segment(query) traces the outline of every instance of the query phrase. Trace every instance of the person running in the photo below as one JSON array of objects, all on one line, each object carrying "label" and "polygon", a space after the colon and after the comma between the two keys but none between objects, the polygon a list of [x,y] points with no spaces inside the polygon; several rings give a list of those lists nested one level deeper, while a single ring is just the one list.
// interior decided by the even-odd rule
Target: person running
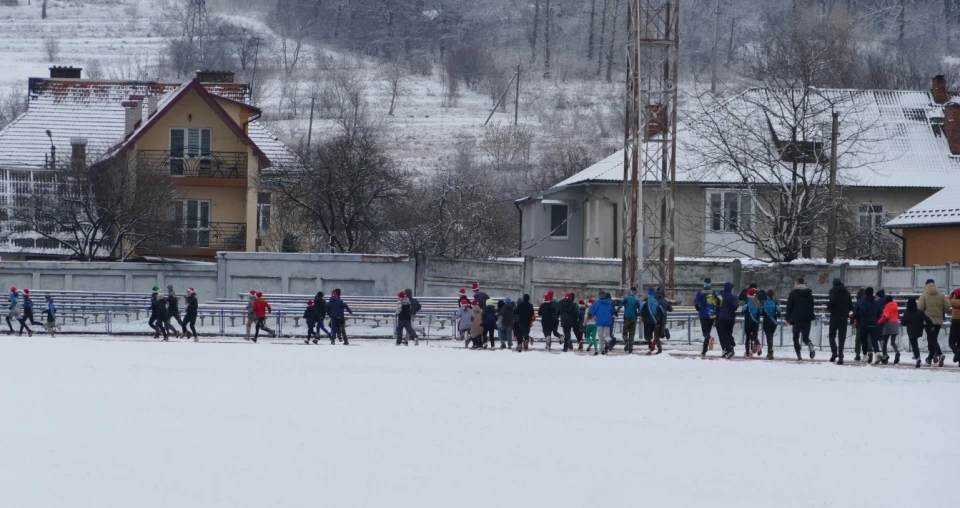
[{"label": "person running", "polygon": [[474,300],[479,302],[481,308],[485,307],[488,299],[489,301],[489,296],[485,292],[481,291],[480,284],[476,282],[472,284],[472,289],[474,297]]},{"label": "person running", "polygon": [[943,353],[938,341],[938,337],[944,322],[944,317],[947,311],[952,308],[951,302],[937,287],[934,280],[928,279],[918,302],[918,309],[924,312],[931,323],[927,328],[928,356],[926,360],[927,365],[935,365],[942,366],[944,362]]},{"label": "person running", "polygon": [[16,287],[10,287],[8,313],[6,320],[11,335],[15,333],[11,320],[14,319],[19,322],[21,315],[21,306],[18,291]]},{"label": "person running", "polygon": [[614,315],[619,315],[620,311],[623,310],[623,317],[622,332],[625,344],[624,349],[627,354],[632,354],[632,350],[637,330],[637,320],[640,315],[640,301],[636,295],[637,287],[631,287],[628,294],[624,297],[614,311]]},{"label": "person running", "polygon": [[[761,303],[763,324],[762,325],[763,331],[767,344],[767,353],[766,357],[769,361],[774,359],[773,344],[773,338],[782,315],[782,310],[775,297],[775,293],[772,289],[765,292],[759,292]],[[762,352],[757,353],[762,355]]]},{"label": "person running", "polygon": [[705,358],[710,344],[712,330],[714,326],[721,300],[720,296],[717,292],[712,290],[712,282],[710,278],[705,278],[703,284],[703,289],[697,293],[694,299],[694,306],[699,316],[703,340],[703,344],[701,356]]},{"label": "person running", "polygon": [[185,338],[193,338],[194,342],[198,342],[199,338],[195,327],[198,311],[198,299],[194,288],[191,287],[187,289],[185,299],[186,303],[185,312],[185,318],[182,325],[183,331]]},{"label": "person running", "polygon": [[[588,306],[584,300],[578,300],[577,304],[579,305],[580,311],[578,324],[579,332],[585,336],[586,332],[586,320],[588,312]],[[578,350],[583,351],[584,342],[585,341],[581,340],[578,345]]]},{"label": "person running", "polygon": [[248,341],[251,339],[250,334],[251,326],[256,326],[257,320],[253,307],[256,300],[256,296],[257,292],[254,290],[250,290],[247,299],[247,303],[245,308],[246,314],[246,330],[244,338]]},{"label": "person running", "polygon": [[152,290],[151,299],[151,317],[148,323],[155,332],[154,338],[159,338],[162,333],[164,342],[169,340],[169,334],[165,325],[166,320],[167,306],[166,298],[159,296],[159,286],[154,286]]},{"label": "person running", "polygon": [[786,312],[786,321],[792,326],[794,347],[798,360],[802,362],[801,349],[801,340],[808,347],[810,359],[815,358],[815,349],[809,337],[812,323],[815,319],[815,303],[812,291],[805,285],[805,281],[802,277],[797,279],[793,290],[788,296]]},{"label": "person running", "polygon": [[173,333],[175,337],[179,337],[179,332],[176,327],[172,327],[170,320],[175,320],[180,327],[183,328],[183,322],[180,316],[179,309],[179,299],[174,290],[174,286],[171,284],[166,286],[168,292],[167,296],[168,312],[167,317],[165,322],[168,330]]},{"label": "person running", "polygon": [[328,339],[332,338],[331,333],[325,326],[325,322],[327,315],[327,307],[324,293],[322,291],[317,293],[313,301],[316,312],[316,327],[315,340],[319,340],[319,333],[321,330],[327,335]]},{"label": "person running", "polygon": [[536,317],[533,305],[530,301],[530,294],[523,294],[521,302],[517,305],[516,312],[516,320],[518,324],[519,337],[518,352],[529,351],[530,343],[530,331],[533,323]]},{"label": "person running", "polygon": [[646,298],[639,305],[639,309],[638,313],[643,326],[643,331],[644,339],[649,343],[648,355],[653,354],[653,348],[656,343],[658,355],[662,352],[658,337],[658,330],[666,316],[660,300],[658,299],[656,290],[650,288]]},{"label": "person running", "polygon": [[22,336],[25,328],[29,336],[32,337],[32,331],[27,324],[28,318],[32,323],[36,322],[33,319],[33,303],[29,296],[29,289],[23,289],[22,302],[23,309],[21,315],[18,319],[20,325],[19,332],[19,336]]},{"label": "person running", "polygon": [[552,342],[553,338],[562,338],[558,331],[560,325],[559,308],[557,302],[554,301],[554,291],[548,291],[543,295],[543,300],[537,311],[541,322],[543,333],[546,343],[546,349],[550,350],[552,346]]},{"label": "person running", "polygon": [[[397,345],[409,345],[409,341],[413,340],[416,346],[418,343],[418,337],[412,325],[412,321],[416,312],[416,307],[420,304],[411,296],[412,291],[406,290],[398,294],[399,301],[398,322],[399,333],[397,340]],[[406,331],[406,340],[401,336]]]},{"label": "person running", "polygon": [[499,303],[503,304],[498,314],[499,325],[498,330],[500,342],[500,349],[513,348],[513,328],[515,317],[515,308],[511,299],[507,298]]},{"label": "person running", "polygon": [[473,345],[473,349],[480,349],[484,347],[483,334],[482,310],[480,302],[475,300],[471,306],[471,321],[470,334]]},{"label": "person running", "polygon": [[55,337],[56,325],[56,307],[50,294],[45,295],[46,311],[46,321],[43,326],[46,332],[50,333],[51,337]]},{"label": "person running", "polygon": [[[829,318],[829,338],[831,350],[831,362],[838,362],[842,365],[843,354],[847,332],[848,321],[852,310],[852,297],[849,291],[844,285],[840,278],[835,278],[832,283],[826,308]],[[859,349],[857,353],[859,357]]]},{"label": "person running", "polygon": [[268,327],[266,324],[266,317],[267,313],[272,313],[272,308],[265,298],[263,296],[262,292],[257,292],[253,307],[257,320],[254,336],[251,340],[256,344],[259,337],[259,331],[264,330],[276,338],[276,332]]},{"label": "person running", "polygon": [[744,317],[744,323],[745,339],[744,343],[745,351],[745,357],[750,358],[755,355],[762,355],[762,348],[759,333],[762,323],[762,310],[760,301],[758,297],[757,289],[750,287],[747,291],[747,298],[742,308]]},{"label": "person running", "polygon": [[307,328],[307,335],[304,341],[305,344],[310,344],[312,338],[313,345],[318,343],[315,327],[317,319],[317,309],[314,305],[314,300],[307,300],[306,307],[302,316],[305,321]]},{"label": "person running", "polygon": [[[348,341],[346,329],[346,318],[344,315],[344,319],[340,322],[340,327],[338,340],[344,343],[344,345],[348,345]],[[342,300],[343,296],[341,288],[335,288],[333,292],[344,304],[346,307],[346,302]],[[348,313],[352,315],[352,311]],[[346,308],[349,309],[349,307]]]},{"label": "person running", "polygon": [[[338,339],[338,334],[343,333],[344,329],[343,322],[347,313],[353,314],[348,304],[340,298],[340,294],[339,289],[335,289],[332,293],[326,307],[327,313],[331,319],[331,345],[335,345]],[[345,335],[342,340],[343,345],[350,345]]]},{"label": "person running", "polygon": [[457,323],[458,339],[464,341],[464,347],[469,349],[471,341],[470,331],[472,323],[473,315],[468,300],[464,298],[459,301],[459,307],[455,314]]},{"label": "person running", "polygon": [[900,358],[899,348],[897,342],[897,338],[899,334],[900,324],[899,306],[893,299],[893,297],[888,295],[884,299],[881,315],[878,321],[878,325],[882,328],[882,353],[877,360],[877,363],[887,364],[889,359],[887,352],[888,343],[891,343],[895,353],[894,364],[899,364]]},{"label": "person running", "polygon": [[590,309],[590,313],[596,318],[596,323],[598,338],[598,342],[600,349],[600,354],[606,355],[609,352],[614,350],[615,345],[615,341],[612,337],[612,332],[614,324],[614,310],[610,294],[601,291],[600,297],[597,301],[593,303]]},{"label": "person running", "polygon": [[960,289],[955,289],[950,300],[951,308],[951,325],[949,337],[949,346],[953,354],[952,363],[960,363]]},{"label": "person running", "polygon": [[862,340],[864,351],[870,350],[867,354],[867,363],[873,363],[874,355],[875,351],[880,358],[879,346],[883,330],[880,325],[879,321],[882,311],[882,307],[880,302],[876,298],[872,287],[865,288],[864,298],[860,301],[859,310],[860,329],[863,336]]},{"label": "person running", "polygon": [[563,333],[563,338],[564,342],[563,349],[564,352],[572,350],[572,338],[571,333],[576,336],[582,350],[582,335],[580,331],[580,320],[581,310],[575,299],[574,293],[566,293],[563,300],[559,301],[559,313],[560,323]]},{"label": "person running", "polygon": [[661,288],[657,288],[654,293],[654,297],[662,313],[662,318],[654,328],[653,332],[655,343],[649,343],[649,348],[648,355],[653,354],[662,354],[662,340],[669,339],[669,333],[668,322],[669,312],[673,311],[672,303],[666,298]]},{"label": "person running", "polygon": [[599,348],[597,334],[596,316],[591,313],[590,310],[596,301],[594,299],[590,299],[583,308],[584,316],[584,327],[585,339],[587,343],[587,352],[593,351],[595,356],[599,354]]},{"label": "person running", "polygon": [[920,353],[919,338],[924,335],[924,330],[932,324],[923,311],[918,309],[917,298],[911,296],[907,301],[905,311],[901,320],[901,324],[906,328],[916,367],[920,368],[922,364]]},{"label": "person running", "polygon": [[[735,348],[736,342],[733,331],[735,326],[738,310],[739,312],[738,302],[733,292],[734,286],[731,282],[726,282],[717,300],[717,306],[715,324],[717,333],[723,353],[722,352],[721,358],[730,359],[735,355]],[[701,357],[704,358],[710,346],[709,342],[705,342],[702,350]]]},{"label": "person running", "polygon": [[497,319],[498,313],[493,299],[487,299],[486,305],[482,310],[481,322],[483,333],[483,339],[484,347],[492,350],[496,349],[496,331],[498,327]]}]

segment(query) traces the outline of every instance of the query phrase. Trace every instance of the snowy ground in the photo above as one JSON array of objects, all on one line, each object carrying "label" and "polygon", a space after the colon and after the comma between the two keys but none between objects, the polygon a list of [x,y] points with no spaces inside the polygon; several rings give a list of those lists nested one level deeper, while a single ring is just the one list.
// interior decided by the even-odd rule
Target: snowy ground
[{"label": "snowy ground", "polygon": [[956,369],[941,371],[691,360],[671,357],[595,357],[461,351],[446,347],[403,348],[370,342],[354,347],[311,347],[252,344],[168,343],[100,338],[0,338],[1,471],[0,506],[144,507],[383,506],[409,507],[458,506],[738,506],[955,506],[954,487],[960,448],[952,432],[959,419]]}]

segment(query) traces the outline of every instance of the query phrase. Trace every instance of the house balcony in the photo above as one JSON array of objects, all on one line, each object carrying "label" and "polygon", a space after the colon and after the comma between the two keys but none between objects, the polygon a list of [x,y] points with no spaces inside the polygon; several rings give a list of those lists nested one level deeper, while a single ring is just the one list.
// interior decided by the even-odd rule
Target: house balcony
[{"label": "house balcony", "polygon": [[171,157],[171,152],[167,150],[140,150],[137,154],[137,166],[140,170],[169,175],[177,180],[177,183],[184,185],[241,186],[246,185],[248,165],[248,157],[246,152],[213,152],[203,155],[176,157]]},{"label": "house balcony", "polygon": [[170,223],[166,234],[151,240],[144,245],[144,250],[156,254],[193,258],[213,258],[217,251],[246,251],[246,237],[247,225],[243,223],[210,222],[205,225],[194,227],[185,225],[181,223]]}]

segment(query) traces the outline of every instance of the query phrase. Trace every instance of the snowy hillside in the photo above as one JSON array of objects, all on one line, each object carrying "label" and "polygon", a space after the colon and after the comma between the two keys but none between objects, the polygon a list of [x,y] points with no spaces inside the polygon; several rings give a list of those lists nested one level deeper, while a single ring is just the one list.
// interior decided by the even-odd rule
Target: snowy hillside
[{"label": "snowy hillside", "polygon": [[494,351],[474,352],[427,346],[403,348],[373,342],[350,347],[257,344],[161,343],[145,340],[0,337],[0,396],[3,463],[0,504],[6,508],[49,507],[281,507],[326,506],[420,508],[445,507],[778,507],[957,506],[953,489],[960,448],[950,432],[960,417],[955,401],[957,369],[925,370],[754,361],[722,362],[669,357],[592,357]]}]

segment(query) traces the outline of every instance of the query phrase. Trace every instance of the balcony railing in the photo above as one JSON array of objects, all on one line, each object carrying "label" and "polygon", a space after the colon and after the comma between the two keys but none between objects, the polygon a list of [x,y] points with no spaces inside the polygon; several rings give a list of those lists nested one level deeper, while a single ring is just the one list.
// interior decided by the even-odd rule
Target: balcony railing
[{"label": "balcony railing", "polygon": [[155,249],[210,249],[224,251],[246,251],[246,224],[242,223],[210,222],[205,225],[194,226],[187,226],[181,223],[171,223],[166,230],[165,234],[150,241],[149,246]]},{"label": "balcony railing", "polygon": [[166,174],[176,177],[223,178],[246,178],[248,165],[247,152],[211,152],[207,155],[172,157],[170,151],[164,150],[142,150],[137,153],[138,167],[142,170]]}]

